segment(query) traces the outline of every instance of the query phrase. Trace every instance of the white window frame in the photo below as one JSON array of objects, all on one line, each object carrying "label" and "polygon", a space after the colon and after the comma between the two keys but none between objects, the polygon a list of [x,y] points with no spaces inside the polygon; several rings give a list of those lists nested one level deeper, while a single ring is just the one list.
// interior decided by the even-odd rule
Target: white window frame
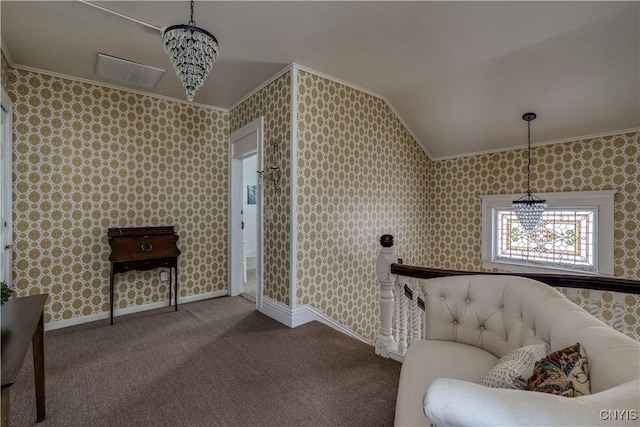
[{"label": "white window frame", "polygon": [[483,269],[496,269],[518,273],[556,273],[560,271],[564,274],[613,276],[614,272],[614,197],[617,192],[616,190],[606,190],[604,191],[566,192],[546,193],[534,193],[538,197],[546,200],[549,208],[566,208],[570,209],[583,208],[597,208],[596,229],[594,236],[595,260],[596,272],[579,271],[575,269],[550,266],[536,266],[516,261],[497,259],[496,252],[497,226],[494,213],[495,209],[507,209],[511,208],[513,200],[519,198],[522,194],[508,195],[489,195],[481,196],[482,202],[482,223],[481,240]]}]

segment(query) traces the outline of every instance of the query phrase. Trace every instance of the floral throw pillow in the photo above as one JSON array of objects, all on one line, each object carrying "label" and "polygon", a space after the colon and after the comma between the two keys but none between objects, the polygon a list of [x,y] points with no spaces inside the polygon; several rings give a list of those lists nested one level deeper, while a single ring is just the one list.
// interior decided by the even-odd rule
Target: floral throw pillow
[{"label": "floral throw pillow", "polygon": [[588,364],[585,352],[579,343],[550,354],[536,363],[533,374],[529,379],[527,385],[527,390],[549,393],[569,397],[576,397],[590,394],[590,388],[588,372]]}]

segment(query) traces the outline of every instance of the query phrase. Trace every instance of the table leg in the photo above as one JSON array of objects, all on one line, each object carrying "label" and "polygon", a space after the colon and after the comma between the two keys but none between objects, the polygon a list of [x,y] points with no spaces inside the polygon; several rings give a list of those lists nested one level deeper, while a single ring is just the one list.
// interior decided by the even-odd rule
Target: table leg
[{"label": "table leg", "polygon": [[169,269],[169,283],[168,281],[169,287],[169,306],[171,305],[172,301],[172,294],[173,276],[173,270],[170,266]]},{"label": "table leg", "polygon": [[10,400],[9,387],[4,387],[6,388],[2,388],[1,395],[1,427],[9,427],[9,418]]},{"label": "table leg", "polygon": [[114,288],[114,280],[113,263],[111,263],[110,278],[110,324],[113,325],[113,308]]},{"label": "table leg", "polygon": [[41,314],[38,324],[32,338],[34,366],[35,388],[36,395],[37,417],[37,422],[42,422],[45,418],[45,386],[44,351],[44,339],[43,314]]},{"label": "table leg", "polygon": [[177,303],[178,296],[178,266],[176,261],[175,272],[175,297],[174,295],[175,301],[175,311],[179,310],[178,309],[178,301]]}]

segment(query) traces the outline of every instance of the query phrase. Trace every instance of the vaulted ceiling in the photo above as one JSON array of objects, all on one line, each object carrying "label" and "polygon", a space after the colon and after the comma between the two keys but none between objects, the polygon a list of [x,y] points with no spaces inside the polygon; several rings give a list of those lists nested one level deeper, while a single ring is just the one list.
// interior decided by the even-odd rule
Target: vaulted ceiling
[{"label": "vaulted ceiling", "polygon": [[[391,104],[432,159],[526,145],[526,123],[521,120],[522,113],[534,111],[539,117],[532,125],[532,142],[549,141],[640,128],[640,2],[327,2],[321,1],[305,2],[199,2],[195,4],[195,22],[215,35],[220,44],[220,56],[204,86],[196,93],[196,102],[226,109],[290,63],[296,63],[381,95]],[[93,74],[98,52],[167,70],[156,87],[144,91],[185,100],[185,93],[170,64],[157,30],[77,1],[1,1],[1,30],[3,43],[14,65],[109,83]],[[160,28],[189,21],[188,1],[96,1],[99,5]]]}]

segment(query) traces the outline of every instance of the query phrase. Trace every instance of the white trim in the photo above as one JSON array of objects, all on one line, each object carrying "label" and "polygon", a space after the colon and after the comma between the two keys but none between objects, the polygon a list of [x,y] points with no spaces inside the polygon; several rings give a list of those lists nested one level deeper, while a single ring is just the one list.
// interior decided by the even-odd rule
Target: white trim
[{"label": "white trim", "polygon": [[15,67],[14,64],[12,57],[8,48],[3,38],[1,36],[0,39],[0,48],[1,50],[4,54],[5,58],[10,66],[13,68]]},{"label": "white trim", "polygon": [[152,98],[175,102],[191,106],[199,107],[227,113],[230,111],[223,108],[195,102],[190,102],[186,100],[174,98],[166,96],[120,86],[99,81],[92,80],[50,71],[47,71],[32,67],[20,65],[13,65],[14,69],[37,73],[70,80],[93,85],[95,86],[104,87],[150,97]]},{"label": "white trim", "polygon": [[285,304],[268,297],[263,296],[262,303],[262,309],[259,311],[271,318],[289,327],[292,327],[292,311],[290,307]]},{"label": "white trim", "polygon": [[341,324],[330,318],[315,308],[308,305],[300,306],[292,309],[285,304],[267,297],[263,297],[263,309],[262,313],[283,324],[289,327],[294,328],[313,321],[317,321],[324,324],[349,336],[369,345],[374,345],[370,342]]},{"label": "white trim", "polygon": [[[228,218],[227,231],[228,251],[227,255],[228,279],[228,291],[230,296],[239,295],[243,289],[239,289],[243,260],[241,248],[235,247],[233,243],[242,240],[241,235],[242,231],[240,226],[242,218],[238,209],[242,209],[242,158],[255,153],[257,157],[257,167],[262,170],[262,153],[264,118],[260,117],[232,133],[228,139],[228,169],[229,173],[228,182]],[[263,242],[263,228],[262,224],[263,218],[263,196],[262,185],[258,179],[259,189],[256,202],[257,244],[256,251],[258,255],[256,269],[256,307],[259,308],[261,304],[262,284]],[[235,142],[253,134],[256,134],[255,146],[248,151],[236,154]]]},{"label": "white trim", "polygon": [[[72,326],[111,318],[109,312],[105,312],[91,315],[76,317],[69,319],[49,322],[44,325],[45,331],[53,330]],[[129,307],[122,309],[114,309],[114,317],[126,315],[166,307],[168,308],[167,301],[161,301],[159,302]],[[219,290],[211,292],[183,297],[178,297],[178,305],[182,304],[192,302],[225,296],[227,295],[227,290]],[[173,301],[169,301],[169,306],[173,306]]]},{"label": "white trim", "polygon": [[[264,199],[264,183],[257,179],[257,183],[258,187],[256,204],[256,230],[257,234],[256,239],[256,310],[261,311],[264,288],[264,228]],[[264,170],[264,119],[261,115],[257,151],[256,166],[257,170]]]},{"label": "white trim", "polygon": [[[581,136],[567,138],[547,141],[536,142],[531,144],[532,147],[546,146],[585,140],[619,135],[629,133],[640,132],[640,128],[629,128],[631,129],[626,129],[614,131],[610,131],[599,133]],[[523,149],[527,149],[527,144],[523,144],[519,145],[502,148],[491,149],[468,153],[431,158],[432,161],[439,161],[453,159],[476,156],[485,154],[489,154],[505,152]]]},{"label": "white trim", "polygon": [[244,96],[237,101],[228,108],[228,111],[231,111],[240,105],[261,90],[288,71],[292,69],[293,64],[289,64],[284,68],[271,77]]},{"label": "white trim", "polygon": [[293,62],[293,66],[298,69],[315,75],[351,88],[356,90],[367,94],[384,101],[388,103],[385,97],[377,93],[365,88],[345,81],[340,79],[318,71],[302,65]]},{"label": "white trim", "polygon": [[560,274],[558,273],[569,275],[594,276],[609,276],[614,277],[610,274],[596,273],[589,271],[570,270],[561,268],[555,268],[551,266],[532,266],[530,265],[507,262],[496,260],[484,260],[483,258],[482,263],[483,268],[488,269],[496,269],[504,271],[522,274],[531,273]]},{"label": "white trim", "polygon": [[131,21],[141,25],[155,30],[159,32],[162,31],[161,27],[156,26],[152,24],[142,21],[132,17],[94,3],[86,0],[76,0],[87,5],[114,15]]},{"label": "white trim", "polygon": [[292,320],[293,328],[313,321],[317,321],[360,341],[366,344],[373,346],[373,343],[357,334],[343,325],[330,318],[320,311],[313,307],[308,305],[305,305],[294,308],[292,312]]},{"label": "white trim", "polygon": [[315,75],[340,84],[364,93],[379,99],[385,102],[392,112],[398,119],[413,138],[416,143],[427,155],[431,159],[433,158],[423,145],[411,128],[398,113],[392,103],[384,96],[365,88],[353,84],[329,75],[307,67],[294,63],[293,64],[294,68],[308,72]]},{"label": "white trim", "polygon": [[196,294],[178,298],[178,304],[182,304],[187,303],[199,301],[201,300],[215,298],[225,296],[227,295],[227,290],[226,289],[220,290],[201,294]]},{"label": "white trim", "polygon": [[5,222],[2,233],[0,239],[2,255],[0,257],[1,269],[3,273],[1,278],[10,289],[13,289],[13,222],[13,141],[13,117],[14,107],[11,99],[4,86],[1,87],[1,108],[5,114],[5,122],[2,127],[3,134],[0,141],[3,145],[4,157],[0,166],[0,180],[2,187],[2,199],[0,199],[0,215],[4,214],[7,216],[0,219]]},{"label": "white trim", "polygon": [[[13,103],[9,95],[6,91],[4,86],[2,86],[1,89],[1,104],[2,108],[4,108],[7,113],[11,112],[13,108]],[[9,128],[7,129],[12,129],[12,124],[11,122]],[[12,123],[12,118],[10,115],[9,117],[10,118]]]},{"label": "white trim", "polygon": [[298,182],[297,177],[298,173],[297,150],[298,141],[297,136],[297,100],[298,90],[297,86],[298,68],[294,66],[291,73],[291,103],[290,108],[291,112],[290,121],[290,151],[291,155],[290,162],[290,281],[290,285],[289,294],[291,307],[296,307],[297,303],[297,237],[298,225],[297,221],[298,207]]},{"label": "white trim", "polygon": [[[178,102],[183,104],[201,107],[228,113],[240,105],[252,96],[291,69],[296,68],[341,84],[383,100],[426,154],[432,162],[438,161],[511,151],[527,148],[525,144],[500,148],[484,150],[447,156],[435,157],[424,147],[421,141],[386,97],[364,88],[296,63],[290,64],[237,101],[228,108],[218,107],[151,93],[111,84],[31,67],[15,64],[3,39],[2,40],[2,50],[10,66],[15,69],[29,71],[109,88],[138,94],[164,100]],[[640,132],[640,127],[632,128],[554,140],[531,143],[532,147],[544,146],[584,140],[618,135],[627,133]],[[77,0],[89,4],[91,3]]]},{"label": "white trim", "polygon": [[[546,200],[549,208],[564,207],[598,207],[596,246],[597,244],[596,263],[598,271],[597,276],[614,276],[614,246],[615,242],[614,231],[614,197],[618,190],[597,191],[560,192],[552,193],[534,193],[538,197]],[[562,271],[567,274],[577,274],[582,275],[595,274],[583,271],[558,268],[547,266],[542,267],[521,264],[516,262],[512,263],[494,259],[495,226],[493,216],[493,210],[497,208],[510,208],[513,200],[521,196],[521,194],[489,195],[481,196],[482,202],[481,237],[481,256],[484,269],[494,268],[521,273],[541,273]]]}]

